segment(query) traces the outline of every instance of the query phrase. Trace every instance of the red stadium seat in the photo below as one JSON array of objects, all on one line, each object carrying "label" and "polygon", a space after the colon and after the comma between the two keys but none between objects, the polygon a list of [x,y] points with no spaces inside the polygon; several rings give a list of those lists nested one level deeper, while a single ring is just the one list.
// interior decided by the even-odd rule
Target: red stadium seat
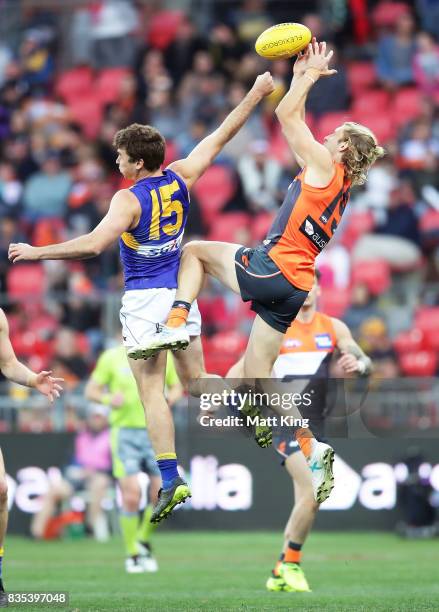
[{"label": "red stadium seat", "polygon": [[347,68],[347,76],[351,92],[355,97],[361,92],[376,85],[376,73],[374,64],[371,62],[351,62]]},{"label": "red stadium seat", "polygon": [[19,299],[35,297],[36,298],[40,297],[45,292],[45,274],[42,265],[37,263],[29,264],[21,264],[11,267],[8,272],[7,279],[7,286],[8,296],[12,299]]},{"label": "red stadium seat", "polygon": [[256,243],[260,242],[265,239],[268,232],[272,224],[275,217],[275,213],[263,212],[265,213],[259,213],[256,217],[252,219],[250,228],[252,241]]},{"label": "red stadium seat", "polygon": [[434,210],[430,210],[425,212],[420,219],[419,226],[422,240],[423,244],[426,248],[436,248],[439,244],[439,211]]},{"label": "red stadium seat", "polygon": [[350,250],[361,236],[372,231],[374,227],[375,223],[372,211],[357,211],[353,210],[349,215],[343,228],[343,232],[340,241],[346,248]]},{"label": "red stadium seat", "polygon": [[386,261],[377,259],[377,260],[358,261],[353,265],[352,272],[352,282],[354,285],[359,284],[365,284],[368,288],[371,294],[376,296],[385,292],[390,286],[391,282],[390,267]]},{"label": "red stadium seat", "polygon": [[148,44],[151,46],[161,50],[166,49],[175,37],[179,26],[184,18],[184,14],[180,11],[174,10],[166,10],[155,13],[149,21],[148,38]]},{"label": "red stadium seat", "polygon": [[95,85],[95,90],[98,94],[100,101],[105,104],[116,101],[119,95],[122,83],[126,76],[133,74],[129,69],[121,67],[115,67],[113,68],[108,68],[101,71],[98,76]]},{"label": "red stadium seat", "polygon": [[370,114],[353,114],[354,120],[365,125],[367,127],[374,133],[377,138],[379,143],[386,143],[395,139],[396,135],[396,126],[391,116],[387,114],[380,114],[378,111],[378,115],[374,113]]},{"label": "red stadium seat", "polygon": [[416,327],[423,331],[426,337],[432,332],[439,328],[439,307],[424,306],[418,309],[415,315],[415,323]]},{"label": "red stadium seat", "polygon": [[350,304],[351,293],[349,289],[333,288],[322,290],[319,300],[319,307],[321,311],[330,316],[338,318],[342,318]]},{"label": "red stadium seat", "polygon": [[424,335],[423,331],[418,328],[413,328],[413,329],[399,333],[393,341],[393,345],[396,352],[400,355],[407,353],[411,353],[418,352],[424,348]]},{"label": "red stadium seat", "polygon": [[410,120],[416,118],[421,113],[421,105],[422,93],[416,88],[405,88],[397,92],[392,107],[392,109],[394,120],[398,126],[406,123]]},{"label": "red stadium seat", "polygon": [[328,113],[322,116],[318,122],[317,127],[315,131],[315,136],[318,141],[322,142],[325,137],[332,133],[335,129],[341,125],[346,121],[348,121],[352,119],[348,112],[341,111],[339,112],[334,112]]},{"label": "red stadium seat", "polygon": [[174,141],[170,140],[166,140],[165,158],[163,164],[163,168],[165,168],[174,161],[179,158],[179,153],[177,147],[177,146]]},{"label": "red stadium seat", "polygon": [[386,27],[393,27],[397,19],[402,15],[411,12],[409,5],[403,2],[385,1],[383,2],[379,2],[372,13],[372,20],[375,26],[379,28]]},{"label": "red stadium seat", "polygon": [[58,96],[60,96],[68,102],[74,99],[79,99],[90,94],[93,88],[93,74],[92,69],[86,66],[81,66],[61,73],[58,77],[55,84],[55,91]]},{"label": "red stadium seat", "polygon": [[233,365],[240,359],[246,348],[248,340],[246,336],[235,331],[224,331],[216,334],[210,338],[208,345],[208,350],[205,354],[206,366],[206,371],[225,376],[232,365]]},{"label": "red stadium seat", "polygon": [[208,240],[227,242],[235,242],[242,243],[239,234],[242,230],[247,230],[249,227],[250,218],[248,214],[243,212],[232,212],[216,216],[208,236]]},{"label": "red stadium seat", "polygon": [[95,138],[99,132],[103,116],[102,102],[95,96],[90,96],[83,99],[73,101],[69,103],[69,109],[73,120],[80,125],[87,137],[91,139]]},{"label": "red stadium seat", "polygon": [[407,376],[418,377],[430,377],[435,375],[437,369],[438,359],[437,354],[432,351],[424,351],[426,350],[412,353],[405,353],[400,356],[400,367],[403,374]]},{"label": "red stadium seat", "polygon": [[210,167],[195,184],[193,190],[200,204],[204,220],[209,224],[211,224],[216,215],[232,197],[236,189],[236,184],[232,172],[228,167],[217,164]]},{"label": "red stadium seat", "polygon": [[378,89],[373,90],[368,90],[360,92],[355,98],[352,105],[351,110],[354,116],[369,115],[376,113],[387,113],[389,102],[389,95],[386,91]]}]

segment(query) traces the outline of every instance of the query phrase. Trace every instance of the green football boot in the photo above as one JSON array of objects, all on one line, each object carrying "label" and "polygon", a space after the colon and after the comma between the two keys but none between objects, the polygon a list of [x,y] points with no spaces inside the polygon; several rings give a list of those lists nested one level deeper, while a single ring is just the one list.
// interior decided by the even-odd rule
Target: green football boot
[{"label": "green football boot", "polygon": [[272,428],[268,425],[262,424],[267,419],[263,416],[259,407],[254,405],[249,404],[246,402],[241,410],[242,414],[246,417],[256,418],[263,422],[259,424],[252,425],[253,429],[254,437],[258,445],[262,448],[266,448],[272,444],[272,440],[273,436],[272,432]]},{"label": "green football boot", "polygon": [[282,577],[287,586],[284,590],[299,592],[312,592],[309,586],[303,571],[299,564],[287,562],[284,562],[280,565],[279,570],[280,576]]},{"label": "green football boot", "polygon": [[160,489],[158,497],[158,502],[154,508],[150,519],[151,523],[158,523],[169,516],[175,506],[186,501],[186,499],[191,497],[191,492],[186,482],[179,477],[175,479],[173,486],[168,489]]},{"label": "green football boot", "polygon": [[272,575],[268,579],[266,583],[266,587],[268,591],[274,592],[278,592],[288,590],[287,586],[284,580],[280,575],[275,575],[272,571]]}]

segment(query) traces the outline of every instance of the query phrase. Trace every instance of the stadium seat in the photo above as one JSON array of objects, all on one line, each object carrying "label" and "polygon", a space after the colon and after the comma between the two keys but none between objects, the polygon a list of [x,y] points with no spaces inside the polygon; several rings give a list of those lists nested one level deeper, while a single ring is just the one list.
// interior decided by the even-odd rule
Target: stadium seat
[{"label": "stadium seat", "polygon": [[377,259],[378,260],[356,261],[352,268],[352,284],[365,284],[368,288],[370,293],[376,296],[382,294],[389,288],[391,283],[390,268],[387,262],[383,260]]},{"label": "stadium seat", "polygon": [[404,88],[396,93],[392,108],[392,112],[395,123],[400,126],[405,124],[412,119],[416,118],[421,113],[421,103],[422,93],[416,88]]},{"label": "stadium seat", "polygon": [[439,211],[433,210],[427,210],[421,217],[419,223],[419,227],[421,235],[422,242],[425,248],[431,249],[439,246]]},{"label": "stadium seat", "polygon": [[439,307],[431,306],[425,306],[420,308],[419,308],[415,314],[415,323],[416,327],[423,331],[426,337],[432,332],[439,329]]},{"label": "stadium seat", "polygon": [[414,328],[407,331],[400,332],[395,338],[393,342],[393,346],[398,355],[401,355],[405,353],[411,353],[418,352],[424,348],[425,348],[424,341],[424,334],[422,330],[418,328]]},{"label": "stadium seat", "polygon": [[71,101],[69,104],[69,108],[73,121],[79,124],[88,138],[93,139],[98,135],[103,117],[103,111],[101,101],[94,95],[83,99]]},{"label": "stadium seat", "polygon": [[340,111],[327,113],[321,117],[317,124],[315,132],[315,136],[318,141],[322,142],[325,137],[334,132],[334,130],[345,122],[351,120],[352,118],[347,111]]},{"label": "stadium seat", "polygon": [[203,175],[195,184],[193,190],[200,204],[203,217],[207,224],[210,225],[217,214],[232,197],[236,189],[236,184],[231,170],[227,167],[222,165],[216,164],[207,169]]},{"label": "stadium seat", "polygon": [[406,2],[383,1],[378,3],[372,12],[372,20],[376,28],[393,27],[398,18],[402,15],[412,11]]},{"label": "stadium seat", "polygon": [[224,377],[232,365],[233,365],[240,359],[246,348],[248,340],[246,336],[236,331],[222,331],[211,337],[208,344],[208,351],[205,352],[206,370]]},{"label": "stadium seat", "polygon": [[116,101],[119,95],[122,83],[125,77],[132,73],[129,69],[121,67],[115,67],[113,68],[108,68],[103,70],[99,73],[94,87],[99,97],[100,101],[104,104]]},{"label": "stadium seat", "polygon": [[323,289],[319,298],[319,308],[327,315],[338,318],[342,318],[350,304],[351,293],[349,289],[333,288]]},{"label": "stadium seat", "polygon": [[42,265],[37,263],[31,263],[29,264],[19,264],[10,268],[7,275],[7,286],[8,296],[13,300],[20,300],[24,298],[39,298],[44,294],[45,288],[45,274]]},{"label": "stadium seat", "polygon": [[370,115],[374,113],[383,113],[387,114],[389,103],[389,95],[386,91],[379,89],[375,89],[373,90],[366,90],[359,93],[355,98],[351,107],[351,110],[354,116],[359,117],[363,115]]},{"label": "stadium seat", "polygon": [[376,73],[374,64],[371,62],[365,62],[352,62],[347,67],[347,76],[350,89],[353,96],[355,97],[365,90],[372,87],[376,84]]},{"label": "stadium seat", "polygon": [[243,212],[230,212],[232,213],[227,213],[216,216],[215,220],[208,235],[207,240],[227,242],[236,242],[240,243],[242,242],[237,234],[242,230],[248,230],[250,218],[248,214]]},{"label": "stadium seat", "polygon": [[256,217],[252,219],[250,226],[251,236],[253,242],[256,243],[261,242],[266,236],[273,222],[275,215],[275,213],[262,212],[264,213],[259,213]]},{"label": "stadium seat", "polygon": [[55,90],[56,94],[68,102],[75,99],[77,100],[89,95],[92,91],[93,87],[93,71],[87,66],[81,66],[61,73],[57,78],[55,84]]},{"label": "stadium seat", "polygon": [[353,114],[353,118],[354,120],[367,126],[376,136],[379,143],[386,143],[395,139],[397,130],[396,129],[396,125],[390,115],[378,112],[379,113],[365,114]]},{"label": "stadium seat", "polygon": [[437,369],[438,359],[437,354],[433,351],[424,351],[420,351],[411,353],[405,353],[400,356],[400,367],[403,374],[407,376],[418,377],[430,377],[435,375]]},{"label": "stadium seat", "polygon": [[369,210],[363,211],[354,211],[356,210],[350,212],[343,227],[343,232],[340,239],[341,244],[345,246],[350,251],[359,238],[363,235],[372,231],[375,224],[373,213]]},{"label": "stadium seat", "polygon": [[183,12],[176,10],[164,10],[154,14],[149,21],[149,27],[147,37],[148,44],[152,47],[162,50],[166,49],[175,37],[179,26],[184,17]]}]

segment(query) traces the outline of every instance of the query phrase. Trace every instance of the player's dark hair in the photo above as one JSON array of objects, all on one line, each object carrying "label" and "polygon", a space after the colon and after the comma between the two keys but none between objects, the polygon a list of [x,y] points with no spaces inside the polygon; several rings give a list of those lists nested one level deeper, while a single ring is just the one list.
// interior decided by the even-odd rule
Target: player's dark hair
[{"label": "player's dark hair", "polygon": [[130,163],[134,163],[143,160],[145,170],[152,171],[157,171],[164,162],[165,152],[165,139],[155,127],[134,123],[127,127],[118,131],[115,136],[113,142],[113,146],[117,149],[124,149],[127,153]]}]

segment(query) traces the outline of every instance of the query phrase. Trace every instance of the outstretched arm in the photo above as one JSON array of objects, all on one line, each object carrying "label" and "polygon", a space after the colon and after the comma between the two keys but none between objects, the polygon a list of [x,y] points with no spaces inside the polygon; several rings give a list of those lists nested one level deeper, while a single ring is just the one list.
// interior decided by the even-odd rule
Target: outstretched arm
[{"label": "outstretched arm", "polygon": [[108,212],[96,228],[87,234],[62,243],[40,247],[34,247],[24,243],[10,244],[8,257],[13,264],[18,261],[29,260],[62,259],[83,259],[97,256],[119,237],[123,232],[129,230],[132,226],[140,207],[138,200],[128,189],[117,192],[113,197]]},{"label": "outstretched arm", "polygon": [[341,353],[341,356],[338,362],[346,373],[356,373],[361,376],[367,376],[371,374],[373,368],[371,359],[367,356],[353,338],[349,329],[345,323],[333,317],[332,321],[336,335],[337,346]]},{"label": "outstretched arm", "polygon": [[259,75],[251,89],[240,103],[225,119],[222,123],[215,131],[200,142],[189,155],[187,158],[173,162],[169,167],[171,169],[182,177],[189,189],[211,164],[224,147],[236,134],[245,123],[253,110],[263,98],[273,92],[274,88],[273,80],[270,73],[266,71],[263,75]]},{"label": "outstretched arm", "polygon": [[0,308],[0,368],[2,373],[8,380],[31,388],[35,388],[43,394],[47,396],[51,401],[60,396],[60,391],[62,391],[61,383],[63,379],[59,378],[53,378],[50,371],[43,371],[37,374],[31,370],[18,360],[13,349],[9,336],[9,326],[4,312]]},{"label": "outstretched arm", "polygon": [[331,155],[326,148],[315,140],[304,119],[304,107],[307,96],[311,88],[321,76],[330,76],[337,71],[328,69],[328,64],[332,56],[332,51],[326,56],[326,43],[318,44],[314,38],[305,55],[296,60],[293,79],[289,90],[282,99],[275,111],[282,127],[283,132],[294,154],[300,158],[301,164],[313,169],[320,171],[323,180],[331,178],[333,172]]}]

